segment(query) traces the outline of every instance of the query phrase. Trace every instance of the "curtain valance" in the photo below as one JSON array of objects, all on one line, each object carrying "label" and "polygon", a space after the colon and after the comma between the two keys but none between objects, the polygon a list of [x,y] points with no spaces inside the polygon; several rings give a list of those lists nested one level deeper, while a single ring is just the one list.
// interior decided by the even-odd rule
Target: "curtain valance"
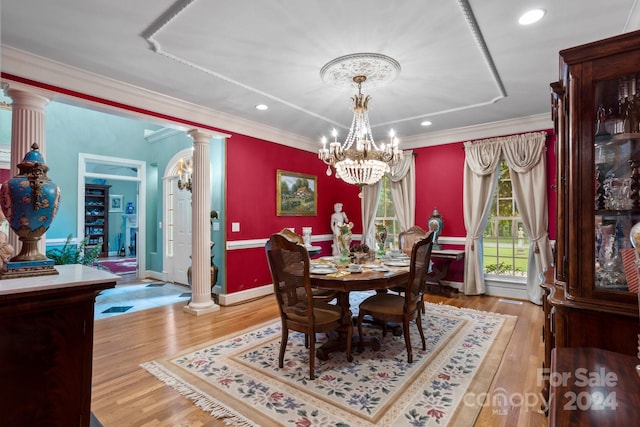
[{"label": "curtain valance", "polygon": [[529,171],[539,162],[545,152],[546,132],[542,131],[530,133],[465,142],[464,147],[466,155],[465,158],[466,163],[473,173],[480,176],[490,175],[494,173],[500,161],[500,156],[503,155],[510,169],[514,170],[515,172],[522,173]]}]

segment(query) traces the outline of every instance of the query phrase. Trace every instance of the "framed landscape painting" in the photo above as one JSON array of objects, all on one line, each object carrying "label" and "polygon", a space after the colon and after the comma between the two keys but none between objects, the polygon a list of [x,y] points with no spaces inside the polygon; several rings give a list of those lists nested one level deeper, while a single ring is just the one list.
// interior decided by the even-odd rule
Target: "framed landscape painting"
[{"label": "framed landscape painting", "polygon": [[315,216],[317,213],[317,180],[316,176],[277,170],[277,216]]}]

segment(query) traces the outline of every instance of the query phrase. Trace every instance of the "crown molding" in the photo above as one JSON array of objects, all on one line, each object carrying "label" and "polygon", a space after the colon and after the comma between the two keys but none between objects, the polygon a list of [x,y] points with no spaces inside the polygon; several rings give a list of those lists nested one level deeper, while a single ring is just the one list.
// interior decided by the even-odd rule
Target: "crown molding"
[{"label": "crown molding", "polygon": [[535,115],[500,121],[430,133],[407,138],[403,138],[402,143],[404,149],[410,149],[426,147],[499,136],[543,130],[553,128],[553,122],[549,113]]},{"label": "crown molding", "polygon": [[[207,108],[132,85],[61,63],[7,46],[1,45],[1,56],[2,72],[84,95],[81,104],[89,104],[97,109],[131,117],[139,118],[164,125],[173,118],[175,127],[185,130],[196,128],[208,132],[215,128],[221,130],[216,136],[229,138],[231,133],[237,133],[280,144],[313,152],[317,151],[317,142],[285,131],[244,119],[219,111]],[[53,100],[79,105],[78,97],[63,93],[53,93]],[[3,78],[2,82],[12,87],[26,89],[30,86]],[[114,104],[106,104],[94,98],[105,100]]]}]

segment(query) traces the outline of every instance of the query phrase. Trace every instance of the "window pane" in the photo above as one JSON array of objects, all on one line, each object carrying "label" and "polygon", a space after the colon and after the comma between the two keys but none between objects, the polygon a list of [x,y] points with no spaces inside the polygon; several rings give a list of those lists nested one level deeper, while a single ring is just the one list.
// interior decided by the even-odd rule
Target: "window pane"
[{"label": "window pane", "polygon": [[526,277],[527,266],[529,253],[529,240],[524,231],[512,190],[512,186],[506,162],[502,161],[500,166],[498,186],[485,230],[483,241],[484,259],[484,270],[486,274]]},{"label": "window pane", "polygon": [[397,247],[398,241],[398,235],[400,231],[398,222],[395,215],[395,211],[391,197],[388,177],[385,175],[381,180],[381,187],[379,197],[379,201],[375,221],[378,223],[384,223],[387,229],[387,239],[385,243],[386,249],[393,247]]}]

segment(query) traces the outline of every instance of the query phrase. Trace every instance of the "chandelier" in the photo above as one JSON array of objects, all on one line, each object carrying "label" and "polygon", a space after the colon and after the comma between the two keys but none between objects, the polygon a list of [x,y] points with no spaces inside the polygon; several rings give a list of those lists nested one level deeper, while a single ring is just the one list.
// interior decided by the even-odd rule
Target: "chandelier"
[{"label": "chandelier", "polygon": [[[371,97],[362,93],[362,85],[367,79],[367,75],[359,73],[352,77],[352,81],[357,85],[358,93],[351,98],[353,102],[353,119],[346,140],[342,143],[338,142],[336,129],[332,131],[333,141],[329,143],[327,149],[327,139],[323,136],[322,141],[323,146],[319,151],[318,158],[328,165],[327,175],[331,175],[333,166],[337,177],[348,183],[356,185],[360,187],[378,182],[390,168],[398,163],[402,157],[402,152],[398,147],[398,141],[393,130],[390,131],[388,144],[376,144],[372,134],[368,114],[368,105]],[[357,54],[336,59],[323,67],[321,74],[325,81],[334,80],[332,83],[344,77],[344,73],[367,71],[374,75],[374,84],[394,78],[399,70],[399,64],[394,60],[383,55],[373,54]]]},{"label": "chandelier", "polygon": [[181,158],[178,164],[178,180],[177,185],[180,190],[185,190],[192,191],[192,175],[193,173],[192,158],[186,158],[188,159]]}]

